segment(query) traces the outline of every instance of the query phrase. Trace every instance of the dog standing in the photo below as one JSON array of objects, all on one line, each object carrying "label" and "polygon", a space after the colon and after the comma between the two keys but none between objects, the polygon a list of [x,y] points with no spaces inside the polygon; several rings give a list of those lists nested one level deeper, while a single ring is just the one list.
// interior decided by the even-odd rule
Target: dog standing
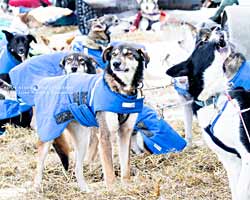
[{"label": "dog standing", "polygon": [[[249,199],[250,176],[249,172],[250,160],[250,147],[249,132],[250,128],[249,121],[249,92],[243,89],[249,90],[249,79],[248,75],[250,70],[249,62],[245,62],[245,58],[241,54],[233,52],[226,40],[226,35],[222,32],[215,30],[212,35],[210,41],[199,44],[190,57],[185,61],[169,69],[166,74],[174,77],[183,76],[188,76],[190,86],[188,90],[195,102],[192,104],[193,112],[197,115],[199,123],[203,130],[203,136],[208,145],[217,155],[227,172],[228,178],[233,200],[245,200]],[[230,87],[228,92],[228,85]]]},{"label": "dog standing", "polygon": [[14,34],[9,32],[5,30],[1,31],[6,35],[7,44],[5,48],[4,46],[0,53],[0,78],[8,83],[10,83],[10,79],[8,74],[11,69],[22,62],[27,58],[29,52],[30,44],[32,41],[37,42],[34,36],[29,34],[28,35],[18,34]]},{"label": "dog standing", "polygon": [[[99,141],[99,151],[102,163],[104,174],[104,180],[108,186],[114,182],[115,178],[112,157],[112,149],[110,139],[110,134],[118,133],[119,150],[121,169],[121,176],[122,180],[128,180],[130,177],[129,157],[130,151],[130,139],[137,115],[142,105],[142,99],[137,99],[135,95],[137,94],[137,88],[143,77],[143,70],[146,66],[148,61],[147,55],[140,49],[133,45],[127,43],[109,47],[105,50],[102,58],[109,63],[105,71],[104,75],[92,75],[77,74],[73,73],[67,76],[69,85],[71,81],[82,81],[83,79],[96,78],[98,76],[100,81],[95,83],[94,89],[91,90],[91,95],[97,95],[100,93],[94,90],[99,90],[103,91],[101,86],[98,85],[104,83],[105,90],[109,90],[109,94],[115,93],[115,96],[128,95],[134,98],[134,102],[128,101],[123,98],[124,102],[121,102],[122,109],[135,110],[131,113],[125,110],[123,114],[118,114],[113,111],[104,111],[97,109],[93,119],[88,119],[88,121],[96,125],[98,121],[99,129],[98,137]],[[75,107],[71,104],[74,118],[72,122],[68,121],[63,125],[60,126],[62,131],[67,123],[67,128],[72,136],[74,148],[76,152],[76,165],[75,172],[79,186],[82,191],[88,191],[88,187],[84,180],[82,173],[82,164],[87,145],[90,132],[89,127],[79,125],[84,123],[76,115],[77,110],[73,111]],[[45,94],[38,93],[42,95],[36,97],[37,120],[42,123],[38,123],[38,132],[40,136],[40,139],[44,141],[39,143],[38,152],[38,164],[37,173],[35,179],[35,186],[40,187],[44,165],[44,161],[48,152],[50,141],[54,139],[50,132],[46,132],[44,138],[39,130],[45,128],[43,123],[44,118],[40,118],[43,111],[42,105]],[[58,82],[61,77],[45,79],[40,86]],[[55,124],[56,119],[62,120],[69,119],[70,116],[62,114],[53,119]],[[107,100],[103,96],[98,98],[101,104],[107,103]],[[118,104],[113,95],[110,101],[115,101],[114,103],[109,102],[109,105]],[[91,102],[96,102],[95,98],[91,96],[89,106],[92,106]],[[67,108],[67,104],[64,104],[63,108]],[[55,98],[50,95],[51,101]],[[96,116],[96,121],[92,121]],[[140,108],[136,108],[138,104]],[[60,105],[60,100],[57,105]],[[46,128],[52,128],[47,126]]]}]

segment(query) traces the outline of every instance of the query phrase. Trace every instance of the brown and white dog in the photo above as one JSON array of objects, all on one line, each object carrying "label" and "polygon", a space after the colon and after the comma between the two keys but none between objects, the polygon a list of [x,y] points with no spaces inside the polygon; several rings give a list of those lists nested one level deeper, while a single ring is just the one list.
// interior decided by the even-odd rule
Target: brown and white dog
[{"label": "brown and white dog", "polygon": [[75,73],[75,72],[91,74],[96,74],[96,67],[95,67],[97,64],[95,60],[93,58],[82,53],[70,53],[63,58],[60,63],[60,67],[64,69],[65,74]]},{"label": "brown and white dog", "polygon": [[[99,152],[102,164],[104,175],[104,179],[107,186],[110,186],[115,180],[115,175],[113,165],[113,161],[112,144],[110,140],[111,134],[115,134],[118,138],[119,153],[121,170],[121,179],[124,181],[130,179],[130,141],[132,133],[138,113],[122,114],[104,111],[98,111],[96,114],[96,118],[99,125],[97,136],[99,141]],[[138,87],[143,78],[143,71],[149,61],[148,55],[137,45],[128,43],[121,43],[114,46],[111,46],[106,49],[103,54],[103,59],[108,62],[108,65],[103,76],[104,80],[108,87],[112,92],[124,95],[136,95],[138,91]],[[90,133],[90,127],[81,126],[77,121],[73,121],[68,124],[67,129],[72,137],[72,139],[76,157],[75,156],[76,162],[75,173],[80,189],[87,192],[90,191],[84,179],[82,172],[82,168],[84,156],[87,149]],[[52,141],[44,143],[40,141],[38,144],[38,161],[37,172],[35,178],[35,187],[40,188],[45,159],[48,153],[49,147]]]}]

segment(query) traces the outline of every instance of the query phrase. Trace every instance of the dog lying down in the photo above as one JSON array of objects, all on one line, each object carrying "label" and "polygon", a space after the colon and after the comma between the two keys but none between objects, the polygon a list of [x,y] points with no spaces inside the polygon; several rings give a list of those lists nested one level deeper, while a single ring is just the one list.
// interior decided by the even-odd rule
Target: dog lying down
[{"label": "dog lying down", "polygon": [[218,30],[214,30],[208,42],[203,42],[199,43],[190,57],[185,61],[169,69],[166,73],[173,77],[184,76],[188,76],[189,86],[188,92],[193,97],[194,101],[192,105],[193,111],[197,116],[200,125],[203,131],[204,138],[208,145],[218,156],[224,167],[227,172],[230,187],[232,195],[232,199],[237,199],[245,200],[249,199],[250,175],[249,176],[250,168],[250,142],[249,138],[250,122],[249,102],[250,94],[248,90],[250,89],[250,81],[249,77],[250,67],[250,63],[246,61],[243,55],[234,51],[227,41],[225,33]]},{"label": "dog lying down", "polygon": [[10,83],[10,79],[8,74],[11,69],[22,62],[27,58],[29,52],[30,46],[31,41],[37,42],[36,41],[35,37],[29,34],[28,35],[20,34],[14,34],[4,30],[1,31],[5,34],[6,38],[7,45],[2,48],[0,52],[0,79],[4,80],[5,82]]},{"label": "dog lying down", "polygon": [[[62,131],[67,128],[73,137],[73,143],[76,154],[76,176],[81,190],[87,191],[88,189],[81,172],[82,166],[83,156],[86,150],[90,133],[88,126],[95,126],[99,125],[98,137],[100,150],[100,155],[103,167],[105,183],[109,186],[115,179],[112,163],[112,156],[111,143],[108,136],[115,133],[119,130],[118,139],[120,151],[121,176],[123,180],[129,179],[130,175],[129,159],[130,145],[130,138],[135,125],[138,113],[142,111],[143,107],[143,98],[139,97],[137,89],[139,82],[141,82],[144,68],[148,62],[148,57],[145,52],[133,44],[121,43],[116,46],[112,46],[106,49],[103,55],[103,59],[108,62],[108,66],[103,74],[92,75],[86,74],[74,73],[64,76],[41,78],[39,82],[35,82],[37,92],[30,95],[35,99],[34,103],[36,108],[37,122],[37,127],[40,140],[38,149],[39,153],[39,159],[35,183],[36,187],[40,187],[45,158],[48,152],[49,145],[51,141],[61,135]],[[25,69],[22,65],[10,72],[14,83],[16,84],[19,77],[16,75]],[[19,89],[19,95],[26,100],[31,100]],[[183,149],[185,145],[183,138],[179,148]],[[94,89],[87,89],[93,84]],[[59,85],[63,85],[63,89],[60,89]],[[56,90],[50,86],[55,86]],[[48,117],[48,115],[54,116],[56,117]],[[34,78],[35,77],[31,77],[31,82]],[[85,82],[89,79],[89,83]],[[22,83],[24,81],[18,80]]]}]

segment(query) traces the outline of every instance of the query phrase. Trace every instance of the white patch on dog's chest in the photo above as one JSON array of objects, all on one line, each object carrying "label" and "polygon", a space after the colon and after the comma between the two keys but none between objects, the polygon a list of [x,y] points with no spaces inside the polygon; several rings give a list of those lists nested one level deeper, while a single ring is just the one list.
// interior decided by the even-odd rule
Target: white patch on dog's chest
[{"label": "white patch on dog's chest", "polygon": [[[213,135],[214,135],[222,142],[226,145],[233,148],[237,145],[240,144],[240,120],[239,115],[235,107],[229,102],[219,118],[213,127]],[[200,126],[204,129],[205,128],[210,124],[212,124],[217,117],[218,115],[213,106],[213,105],[206,107],[199,110],[197,114]],[[214,149],[215,145],[211,140],[209,135],[204,131],[204,137],[210,147],[210,148]],[[223,98],[219,104],[220,104],[220,108],[224,105],[225,99]]]}]

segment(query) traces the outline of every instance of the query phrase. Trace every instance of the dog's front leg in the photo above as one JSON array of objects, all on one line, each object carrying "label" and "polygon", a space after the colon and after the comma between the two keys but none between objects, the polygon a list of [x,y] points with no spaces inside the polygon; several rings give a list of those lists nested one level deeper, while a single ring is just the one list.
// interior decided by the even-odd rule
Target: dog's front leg
[{"label": "dog's front leg", "polygon": [[34,186],[36,190],[41,190],[42,174],[43,176],[44,164],[45,160],[48,154],[49,148],[51,144],[51,142],[48,142],[44,143],[40,141],[38,141],[37,146],[38,150],[38,154],[37,167],[35,176],[34,181]]},{"label": "dog's front leg", "polygon": [[250,155],[247,151],[244,155],[240,155],[242,156],[242,165],[240,174],[237,187],[237,200],[249,200],[249,196],[250,182]]},{"label": "dog's front leg", "polygon": [[112,119],[108,119],[108,118],[104,112],[98,112],[97,115],[97,117],[99,125],[98,140],[99,138],[99,152],[102,164],[103,169],[104,177],[105,182],[108,187],[115,181],[115,176],[113,166],[112,151],[111,136],[109,128],[107,122],[107,120],[110,120],[112,124],[113,123]]},{"label": "dog's front leg", "polygon": [[[183,108],[184,112],[184,122],[185,134],[185,138],[189,146],[190,144],[191,146],[192,140],[192,127],[193,117],[193,113],[191,104],[187,104],[186,106],[185,104]],[[188,100],[184,97],[180,95],[181,102],[186,103],[187,101]]]},{"label": "dog's front leg", "polygon": [[129,118],[127,120],[124,124],[121,125],[118,137],[119,154],[121,169],[121,177],[122,181],[128,181],[130,178],[130,151],[131,137],[135,122],[138,114],[130,114]]}]

